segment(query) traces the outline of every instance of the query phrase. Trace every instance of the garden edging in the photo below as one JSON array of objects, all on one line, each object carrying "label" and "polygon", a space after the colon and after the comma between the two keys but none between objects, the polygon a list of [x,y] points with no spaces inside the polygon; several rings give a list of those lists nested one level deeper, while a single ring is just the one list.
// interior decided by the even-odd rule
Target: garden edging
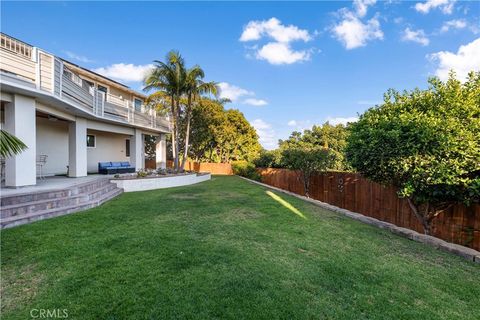
[{"label": "garden edging", "polygon": [[358,221],[384,229],[386,229],[395,234],[405,237],[409,239],[429,245],[441,250],[449,252],[462,257],[470,261],[475,262],[480,264],[480,252],[476,250],[456,244],[445,241],[435,237],[419,233],[413,230],[397,226],[393,224],[370,217],[365,216],[361,214],[344,209],[316,200],[303,196],[253,180],[239,176],[241,178],[245,180],[265,187],[280,192],[293,196],[328,210],[336,212]]}]

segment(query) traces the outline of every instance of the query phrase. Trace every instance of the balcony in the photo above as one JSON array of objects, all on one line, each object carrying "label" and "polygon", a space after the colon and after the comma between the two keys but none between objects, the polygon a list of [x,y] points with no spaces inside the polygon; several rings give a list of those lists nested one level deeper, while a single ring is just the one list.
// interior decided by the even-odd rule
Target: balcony
[{"label": "balcony", "polygon": [[16,84],[33,88],[70,104],[94,117],[151,129],[157,129],[168,133],[170,124],[166,118],[157,115],[153,110],[149,110],[142,106],[142,112],[135,110],[133,101],[101,91],[92,86],[87,85],[74,71],[69,69],[66,63],[59,58],[4,34],[0,36],[0,68],[2,72],[2,83],[8,79],[10,83]]}]

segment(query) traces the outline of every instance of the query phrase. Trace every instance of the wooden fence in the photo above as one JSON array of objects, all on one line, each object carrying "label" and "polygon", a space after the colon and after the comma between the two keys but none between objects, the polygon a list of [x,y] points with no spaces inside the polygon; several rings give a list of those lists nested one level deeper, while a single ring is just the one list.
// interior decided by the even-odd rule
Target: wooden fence
[{"label": "wooden fence", "polygon": [[[398,198],[396,191],[393,187],[386,187],[370,181],[355,173],[345,173],[331,172],[329,173],[315,175],[312,179],[310,189],[310,197],[342,208],[410,229],[423,233],[423,229],[421,225],[411,212],[406,200]],[[432,227],[432,235],[444,240],[480,250],[480,203],[470,206],[458,205],[451,208],[438,216],[434,221]],[[258,170],[264,183],[299,194],[304,195],[303,185],[295,171],[269,168]]]},{"label": "wooden fence", "polygon": [[[215,175],[233,175],[232,165],[228,163],[203,163],[187,161],[184,169],[188,171],[203,172],[209,172]],[[173,167],[173,161],[167,161],[167,167]]]}]

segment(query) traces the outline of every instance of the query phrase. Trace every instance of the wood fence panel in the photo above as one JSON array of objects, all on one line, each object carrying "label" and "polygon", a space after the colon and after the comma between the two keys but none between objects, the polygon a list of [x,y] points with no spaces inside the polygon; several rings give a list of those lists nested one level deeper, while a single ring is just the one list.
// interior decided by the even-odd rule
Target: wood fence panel
[{"label": "wood fence panel", "polygon": [[[215,175],[233,175],[233,170],[231,164],[227,163],[201,163],[197,162],[187,161],[184,169],[187,171],[204,172],[208,172]],[[169,160],[167,163],[167,167],[172,168],[173,166],[173,161]]]},{"label": "wood fence panel", "polygon": [[[350,173],[329,172],[324,174],[318,174],[312,177],[310,189],[310,196],[314,199],[369,216],[420,232],[424,232],[422,226],[412,213],[406,200],[398,198],[396,191],[393,187],[386,187],[368,180],[358,174]],[[444,240],[480,250],[480,204],[474,204],[470,206],[457,205],[440,214],[434,221],[432,225],[432,234]],[[290,170],[269,168],[267,169],[258,169],[264,183],[299,194],[304,195],[303,184],[297,177],[296,173]]]}]

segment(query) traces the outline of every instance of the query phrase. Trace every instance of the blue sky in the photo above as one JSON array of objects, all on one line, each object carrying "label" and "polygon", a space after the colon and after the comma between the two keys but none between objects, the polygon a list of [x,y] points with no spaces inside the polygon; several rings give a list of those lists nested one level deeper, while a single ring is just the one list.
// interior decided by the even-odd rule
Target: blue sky
[{"label": "blue sky", "polygon": [[2,2],[1,28],[4,32],[78,64],[118,80],[137,90],[141,88],[140,79],[154,59],[162,59],[170,49],[179,50],[189,65],[200,64],[206,72],[207,80],[221,82],[222,95],[234,100],[228,107],[240,109],[257,129],[264,147],[274,148],[278,139],[287,137],[291,131],[305,128],[328,121],[335,123],[354,119],[369,107],[381,101],[383,93],[389,88],[401,89],[424,88],[428,77],[435,75],[444,78],[449,69],[454,68],[460,77],[464,77],[468,70],[480,70],[480,3],[445,0],[411,1],[386,1],[361,0],[352,2],[133,2]]}]

